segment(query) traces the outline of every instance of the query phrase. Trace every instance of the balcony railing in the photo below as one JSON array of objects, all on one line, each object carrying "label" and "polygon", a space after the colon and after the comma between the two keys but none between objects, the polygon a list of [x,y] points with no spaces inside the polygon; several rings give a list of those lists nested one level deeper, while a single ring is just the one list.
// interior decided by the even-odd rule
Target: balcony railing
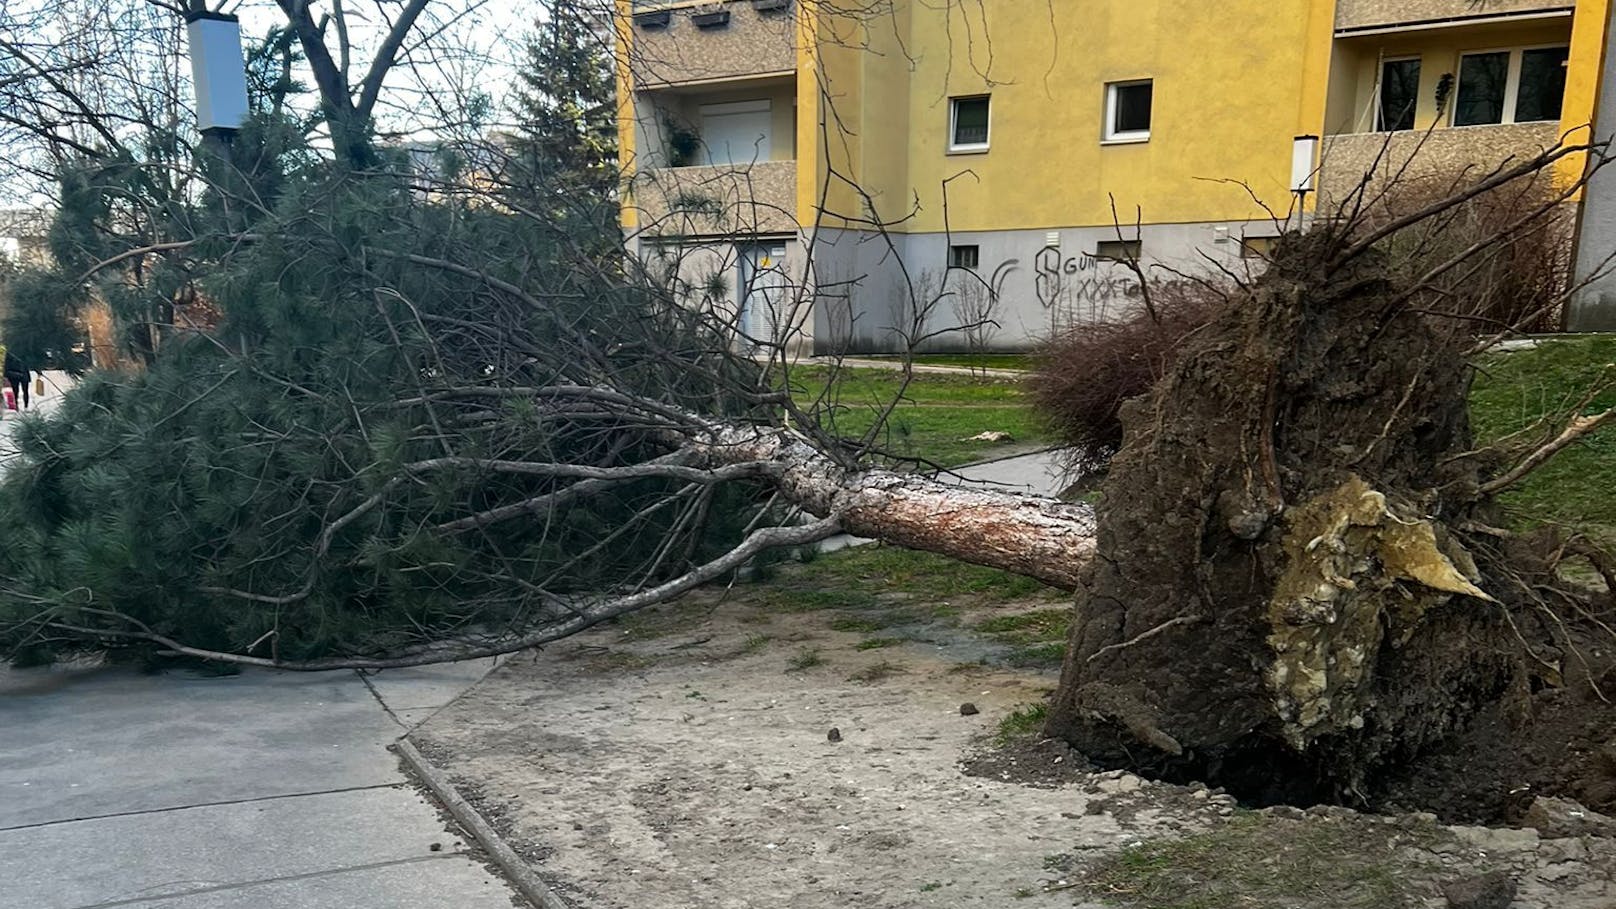
[{"label": "balcony railing", "polygon": [[793,72],[796,68],[796,3],[777,0],[730,0],[706,4],[635,11],[630,63],[635,84],[644,88]]},{"label": "balcony railing", "polygon": [[636,174],[631,185],[632,201],[638,212],[639,225],[648,233],[667,236],[718,236],[793,233],[799,228],[796,209],[797,167],[793,160],[707,166],[651,168]]},{"label": "balcony railing", "polygon": [[1335,27],[1338,33],[1377,28],[1450,22],[1481,21],[1491,18],[1523,14],[1567,12],[1575,6],[1575,0],[1489,0],[1484,7],[1470,0],[1338,0]]},{"label": "balcony railing", "polygon": [[1395,175],[1405,182],[1439,181],[1443,187],[1467,174],[1477,180],[1507,159],[1522,160],[1554,147],[1559,142],[1559,124],[1555,121],[1540,122],[1407,131],[1392,133],[1359,133],[1328,136],[1323,140],[1318,184],[1320,213],[1330,212],[1369,175],[1372,189]]}]

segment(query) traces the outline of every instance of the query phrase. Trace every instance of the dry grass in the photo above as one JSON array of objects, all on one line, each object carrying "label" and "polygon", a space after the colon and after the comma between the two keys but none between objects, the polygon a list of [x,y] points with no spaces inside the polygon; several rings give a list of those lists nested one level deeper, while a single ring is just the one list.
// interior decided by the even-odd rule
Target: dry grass
[{"label": "dry grass", "polygon": [[1154,317],[1142,308],[1126,317],[1078,324],[1049,340],[1035,356],[1036,371],[1028,384],[1035,411],[1062,442],[1076,449],[1082,460],[1105,460],[1120,447],[1123,431],[1119,412],[1124,401],[1147,391],[1173,364],[1187,335],[1209,321],[1227,302],[1216,290],[1187,282],[1153,285]]}]

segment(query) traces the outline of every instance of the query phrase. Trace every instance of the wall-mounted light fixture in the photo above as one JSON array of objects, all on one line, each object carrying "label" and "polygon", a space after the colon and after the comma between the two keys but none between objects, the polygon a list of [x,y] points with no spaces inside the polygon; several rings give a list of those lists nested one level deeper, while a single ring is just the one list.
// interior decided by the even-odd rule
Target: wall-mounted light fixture
[{"label": "wall-mounted light fixture", "polygon": [[1317,168],[1316,164],[1320,139],[1314,135],[1303,135],[1294,138],[1290,189],[1304,200],[1307,193],[1314,191]]},{"label": "wall-mounted light fixture", "polygon": [[197,126],[205,136],[227,138],[238,130],[246,119],[248,107],[239,21],[236,16],[208,11],[198,5],[185,15],[196,102]]}]

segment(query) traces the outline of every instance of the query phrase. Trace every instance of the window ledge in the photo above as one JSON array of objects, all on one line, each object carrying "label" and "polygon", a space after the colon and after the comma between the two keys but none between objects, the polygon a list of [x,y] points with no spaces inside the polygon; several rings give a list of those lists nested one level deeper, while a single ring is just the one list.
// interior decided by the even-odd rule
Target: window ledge
[{"label": "window ledge", "polygon": [[946,154],[953,155],[962,155],[985,154],[991,149],[989,145],[983,145],[971,145],[949,146],[946,151]]},{"label": "window ledge", "polygon": [[1142,134],[1125,134],[1102,139],[1100,143],[1103,146],[1118,145],[1141,144],[1149,142],[1151,137],[1149,133]]}]

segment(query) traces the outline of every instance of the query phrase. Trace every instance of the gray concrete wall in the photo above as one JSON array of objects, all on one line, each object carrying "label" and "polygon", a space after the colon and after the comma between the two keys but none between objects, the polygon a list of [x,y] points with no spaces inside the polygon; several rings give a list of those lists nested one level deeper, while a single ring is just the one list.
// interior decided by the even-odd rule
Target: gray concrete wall
[{"label": "gray concrete wall", "polygon": [[785,283],[775,291],[751,295],[755,306],[771,306],[766,323],[753,320],[750,331],[763,324],[772,325],[770,343],[782,345],[792,357],[808,353],[813,345],[814,330],[813,283],[809,276],[808,246],[799,238],[776,235],[771,239],[744,238],[734,239],[708,238],[664,239],[637,237],[631,246],[641,258],[651,279],[668,288],[682,305],[703,311],[731,334],[736,350],[750,347],[741,326],[741,301],[749,292],[748,269],[741,264],[748,248],[755,244],[778,245],[786,249],[782,267]]},{"label": "gray concrete wall", "polygon": [[[1579,225],[1575,272],[1576,285],[1586,284],[1573,298],[1568,308],[1566,326],[1571,331],[1616,331],[1616,162],[1594,173],[1585,189]],[[1604,58],[1594,123],[1596,137],[1604,142],[1616,138],[1616,55],[1607,52]]]},{"label": "gray concrete wall", "polygon": [[[1022,351],[1071,326],[1125,316],[1141,305],[1137,278],[1125,265],[1095,257],[1099,242],[1118,239],[1114,226],[1041,230],[890,235],[822,230],[815,237],[812,256],[818,291],[815,296],[814,335],[816,353],[874,353],[900,350],[905,333],[921,339],[918,349],[937,352],[981,350]],[[1263,260],[1241,258],[1241,237],[1273,237],[1281,231],[1273,222],[1144,225],[1140,260],[1152,282],[1180,280],[1173,270],[1205,278],[1218,270],[1204,256],[1241,275],[1260,268]],[[973,276],[948,268],[950,245],[974,245],[979,247],[979,264]],[[998,323],[974,334],[961,328],[985,319]]]}]

